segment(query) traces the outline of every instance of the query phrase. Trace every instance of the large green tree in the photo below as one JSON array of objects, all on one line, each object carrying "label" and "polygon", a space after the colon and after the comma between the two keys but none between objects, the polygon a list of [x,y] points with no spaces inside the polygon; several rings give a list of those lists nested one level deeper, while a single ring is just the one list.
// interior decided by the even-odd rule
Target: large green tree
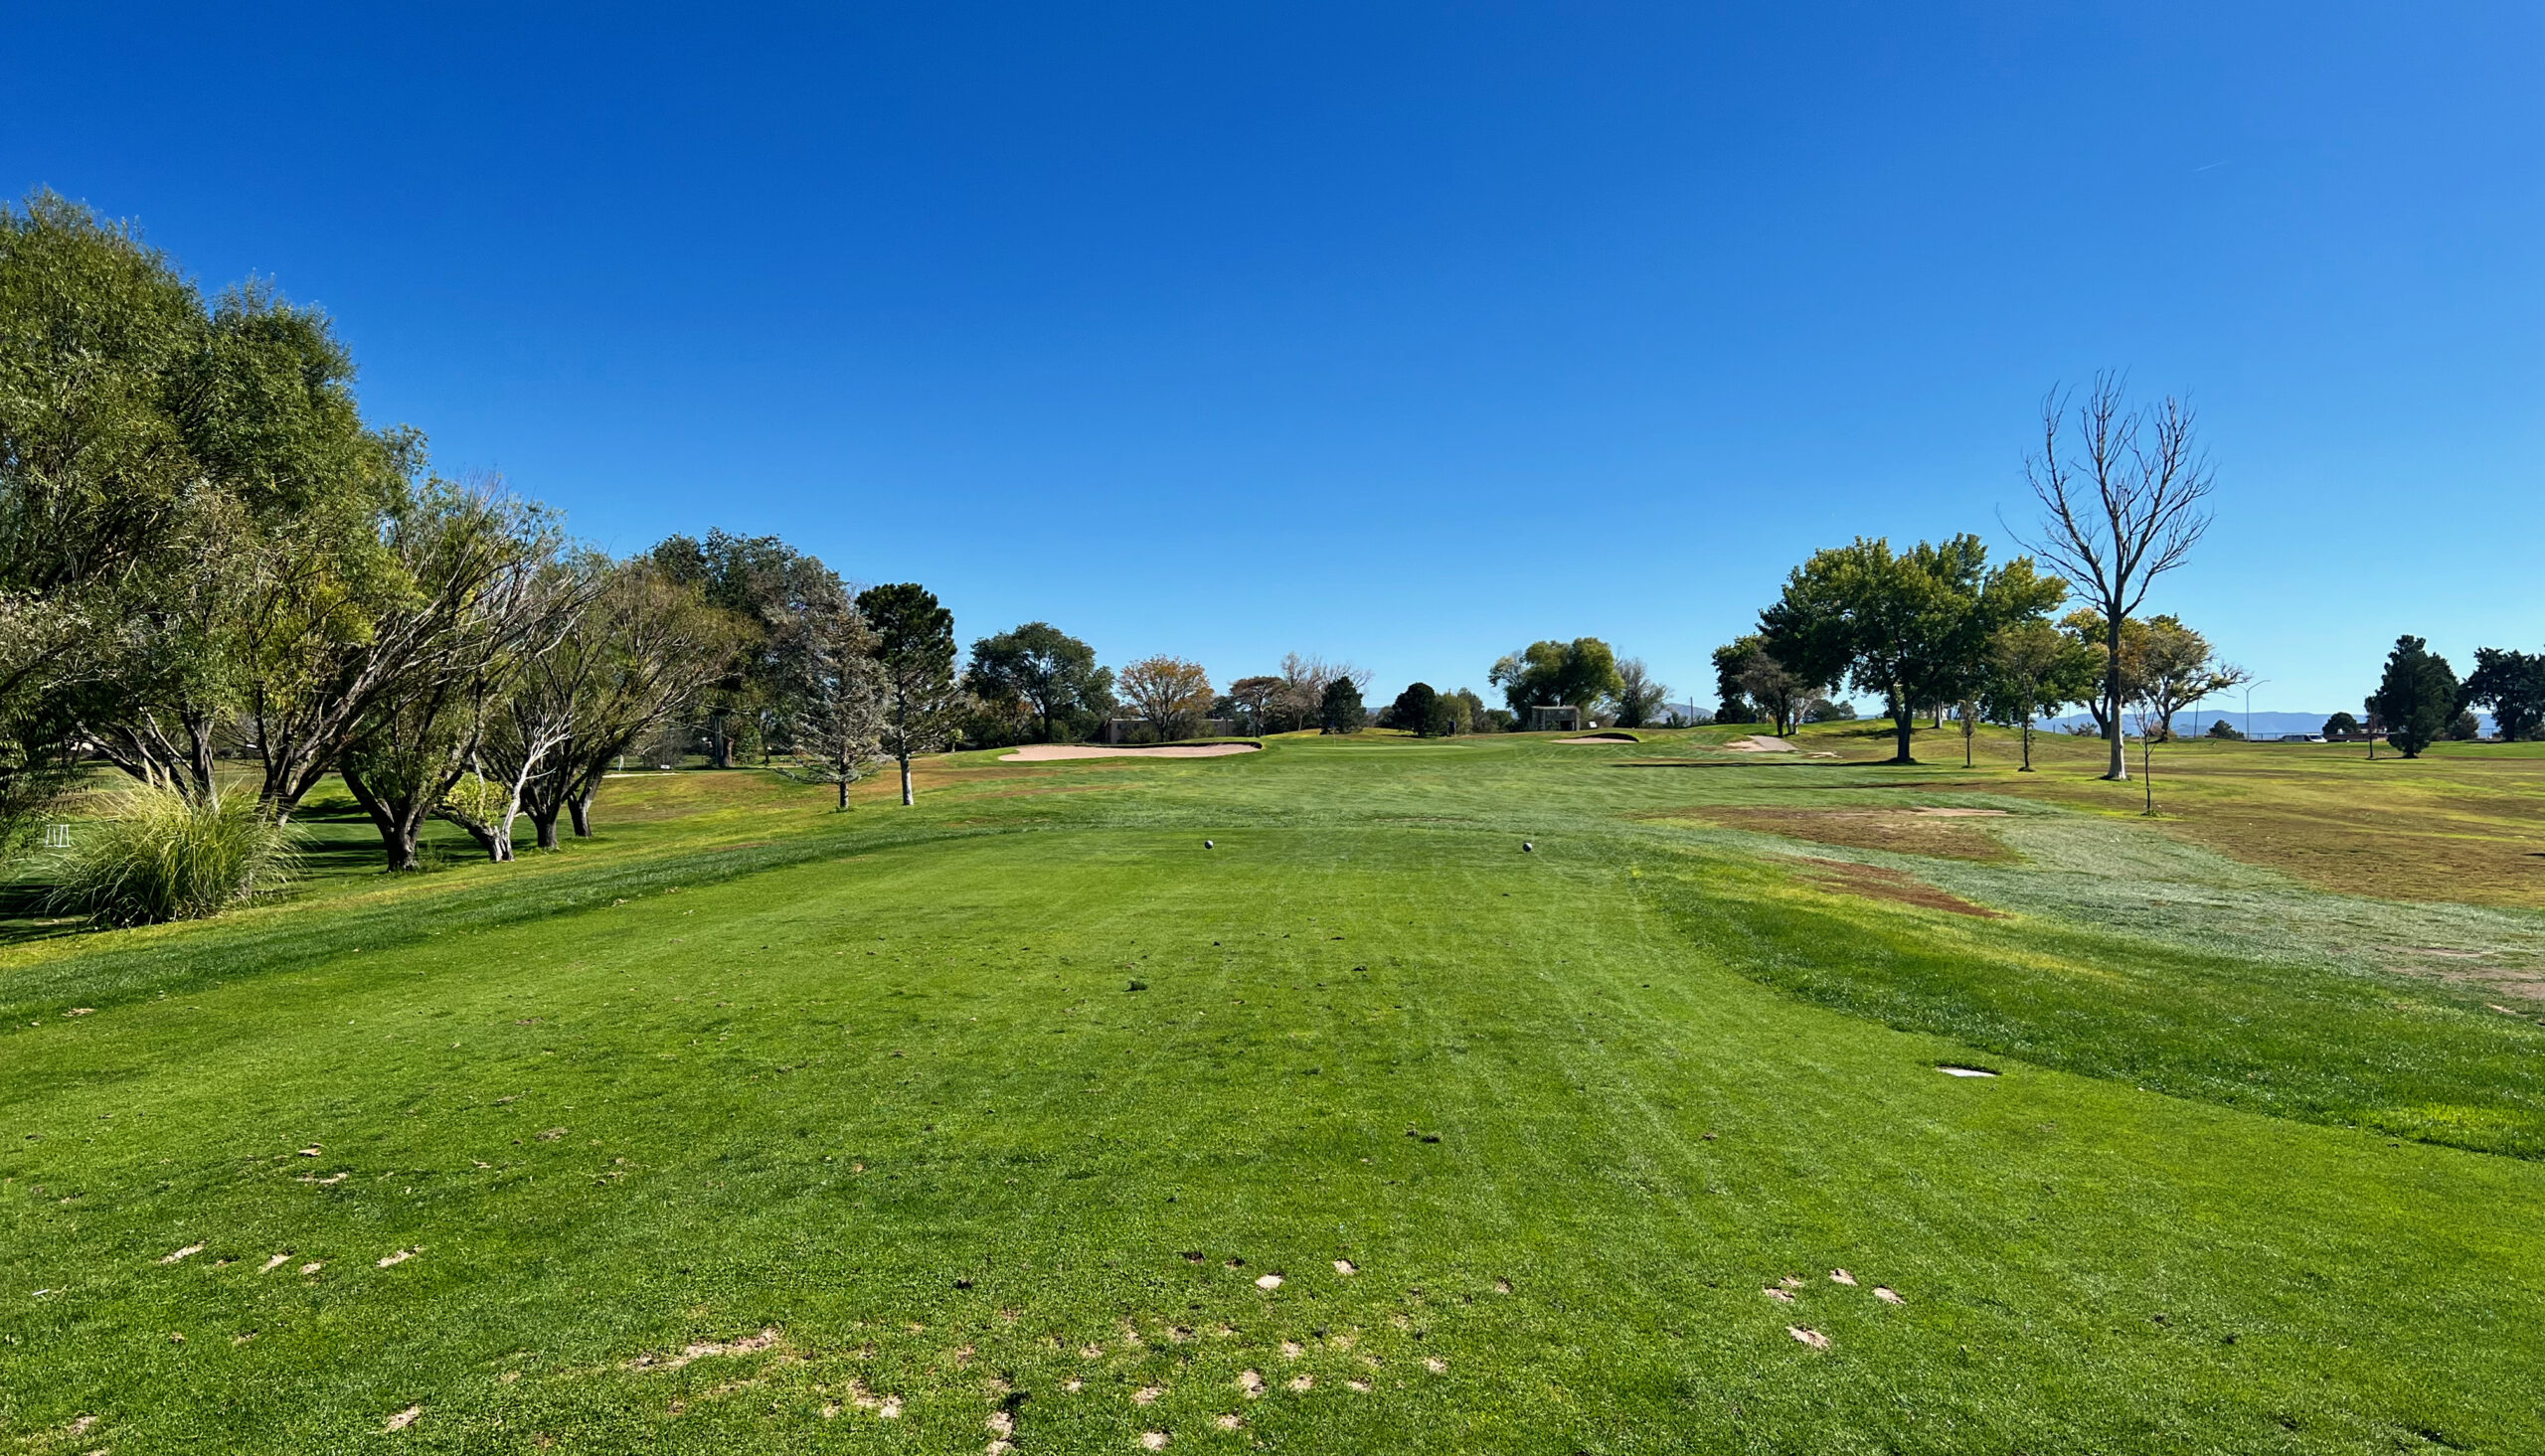
[{"label": "large green tree", "polygon": [[129,227],[111,224],[48,192],[38,192],[20,209],[0,204],[0,850],[16,840],[71,773],[81,718],[105,706],[115,689],[100,660],[127,635],[155,569],[165,569],[189,490],[201,474],[177,424],[176,407],[186,363],[202,350],[209,320],[196,290],[161,253],[144,245]]},{"label": "large green tree", "polygon": [[1093,647],[1046,622],[1035,621],[978,641],[972,645],[966,687],[984,700],[1021,700],[1032,709],[1041,741],[1055,741],[1064,731],[1077,732],[1113,710],[1113,672],[1099,665]]},{"label": "large green tree", "polygon": [[1790,734],[1799,716],[1820,692],[1824,684],[1807,682],[1788,668],[1768,650],[1765,636],[1751,633],[1718,650],[1715,655],[1724,704],[1741,708],[1742,717],[1718,721],[1742,722],[1764,713],[1780,736]]},{"label": "large green tree", "polygon": [[1125,666],[1118,679],[1121,697],[1154,731],[1159,740],[1170,742],[1195,735],[1216,699],[1206,671],[1202,665],[1160,653]]},{"label": "large green tree", "polygon": [[1909,551],[1894,554],[1886,540],[1860,538],[1846,547],[1824,550],[1793,570],[1780,599],[1760,615],[1766,650],[1797,677],[1814,683],[1850,679],[1858,690],[1884,696],[1895,724],[1898,762],[1911,762],[1915,710],[1922,704],[1961,702],[1972,698],[1987,673],[1987,641],[2001,627],[2040,618],[2067,596],[2065,581],[2038,573],[2029,558],[2017,558],[1992,570],[1977,537],[1961,535],[1939,545],[1922,542]]},{"label": "large green tree", "polygon": [[1497,661],[1488,674],[1489,683],[1501,689],[1512,712],[1525,720],[1529,708],[1541,705],[1573,706],[1588,711],[1618,694],[1624,687],[1612,649],[1601,639],[1585,637],[1566,642],[1542,640]]},{"label": "large green tree", "polygon": [[838,574],[817,559],[772,536],[744,537],[713,529],[703,540],[675,534],[649,552],[651,563],[673,583],[695,587],[708,603],[733,614],[743,624],[744,640],[724,676],[706,692],[704,704],[710,762],[717,767],[732,767],[738,752],[755,743],[764,756],[779,745],[800,713],[808,687],[801,665],[808,660],[804,639],[850,607],[848,593]]},{"label": "large green tree", "polygon": [[2377,693],[2368,702],[2375,716],[2384,723],[2389,742],[2410,759],[2444,734],[2465,706],[2464,690],[2445,658],[2429,652],[2424,638],[2403,634],[2388,657]]},{"label": "large green tree", "polygon": [[[215,793],[215,759],[225,751],[252,750],[265,769],[261,797],[280,816],[326,771],[363,715],[433,647],[448,618],[416,605],[430,595],[407,574],[389,541],[423,457],[416,435],[367,427],[353,399],[353,365],[325,316],[256,286],[232,289],[212,304],[132,232],[46,193],[0,212],[0,609],[19,630],[0,652],[0,728],[11,740],[75,730],[129,773],[200,799]],[[16,773],[0,764],[0,801]]]},{"label": "large green tree", "polygon": [[1382,726],[1412,732],[1423,737],[1450,736],[1458,732],[1459,704],[1453,695],[1442,694],[1427,683],[1415,682],[1399,695],[1382,717]]},{"label": "large green tree", "polygon": [[899,763],[903,805],[915,804],[911,761],[918,754],[936,750],[945,741],[949,713],[956,695],[953,617],[933,594],[917,583],[891,583],[868,588],[855,601],[875,638],[873,654],[878,668],[884,708],[881,746]]},{"label": "large green tree", "polygon": [[[436,483],[427,487],[397,519],[389,541],[411,580],[437,584],[434,595],[451,597],[448,622],[424,653],[364,710],[334,760],[344,782],[379,831],[390,871],[418,870],[420,829],[469,772],[491,772],[514,717],[586,590],[581,574],[558,559],[561,531],[549,513],[493,489]],[[482,819],[468,822],[493,860],[510,860],[510,813],[497,828]],[[549,743],[544,722],[530,732],[522,776],[536,770]]]},{"label": "large green tree", "polygon": [[2474,670],[2465,681],[2467,703],[2491,710],[2496,735],[2503,741],[2527,740],[2545,734],[2545,655],[2490,648],[2476,649]]}]

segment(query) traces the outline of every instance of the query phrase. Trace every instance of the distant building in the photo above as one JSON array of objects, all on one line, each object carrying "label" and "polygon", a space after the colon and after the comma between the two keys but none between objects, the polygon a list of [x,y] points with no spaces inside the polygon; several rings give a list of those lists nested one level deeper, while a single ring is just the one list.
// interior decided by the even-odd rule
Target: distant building
[{"label": "distant building", "polygon": [[1575,705],[1537,705],[1527,709],[1526,731],[1579,730],[1583,726],[1583,711]]}]

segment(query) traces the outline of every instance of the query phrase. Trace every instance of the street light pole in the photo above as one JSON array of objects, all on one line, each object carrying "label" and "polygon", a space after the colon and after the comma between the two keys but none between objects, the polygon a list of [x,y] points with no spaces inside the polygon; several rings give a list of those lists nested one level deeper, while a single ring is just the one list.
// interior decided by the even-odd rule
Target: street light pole
[{"label": "street light pole", "polygon": [[2253,688],[2262,685],[2267,685],[2270,680],[2258,680],[2244,685],[2245,700],[2246,735],[2248,741],[2253,740],[2253,732],[2251,699]]}]

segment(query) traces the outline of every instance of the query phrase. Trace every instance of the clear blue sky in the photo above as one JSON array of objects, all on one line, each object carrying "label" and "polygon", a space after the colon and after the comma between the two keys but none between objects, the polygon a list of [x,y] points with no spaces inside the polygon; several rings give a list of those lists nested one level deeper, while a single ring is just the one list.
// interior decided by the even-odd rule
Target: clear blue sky
[{"label": "clear blue sky", "polygon": [[613,550],[712,526],[784,535],[858,580],[918,579],[940,591],[966,639],[1040,616],[1090,638],[1110,662],[1161,650],[1199,659],[1223,682],[1302,648],[1365,663],[1388,694],[1412,678],[1479,688],[1494,655],[1536,637],[1599,634],[1688,691],[1800,556],[1860,533],[1910,539],[2030,522],[2019,462],[2044,389],[2119,366],[2143,390],[2190,393],[2220,472],[2216,532],[2159,596],[2265,679],[2256,708],[2354,708],[2398,631],[2422,633],[2464,668],[2475,644],[2545,646],[2545,6],[2418,6],[931,5],[868,9],[338,7],[162,15],[134,5],[14,9],[0,186],[56,190],[131,219],[212,285],[255,271],[333,312],[361,362],[368,412],[427,429],[443,468],[494,467]]}]

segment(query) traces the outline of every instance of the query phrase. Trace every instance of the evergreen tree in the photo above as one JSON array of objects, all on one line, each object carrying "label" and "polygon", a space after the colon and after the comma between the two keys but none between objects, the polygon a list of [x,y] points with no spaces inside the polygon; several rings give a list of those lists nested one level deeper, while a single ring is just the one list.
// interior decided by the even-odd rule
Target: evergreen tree
[{"label": "evergreen tree", "polygon": [[1323,733],[1352,733],[1360,731],[1367,724],[1367,714],[1357,685],[1347,676],[1337,676],[1326,686],[1320,703],[1320,724]]},{"label": "evergreen tree", "polygon": [[2464,691],[2445,658],[2428,652],[2425,639],[2404,634],[2389,655],[2379,689],[2368,704],[2376,718],[2385,724],[2389,739],[2409,760],[2443,735],[2464,708]]},{"label": "evergreen tree", "polygon": [[1382,717],[1382,725],[1413,732],[1421,736],[1431,736],[1434,717],[1440,695],[1428,683],[1416,682],[1401,693]]},{"label": "evergreen tree", "polygon": [[941,748],[947,735],[949,711],[956,700],[952,616],[932,593],[916,583],[891,583],[868,588],[855,601],[875,636],[873,656],[880,673],[884,710],[882,748],[900,764],[903,806],[915,803],[912,757]]}]

